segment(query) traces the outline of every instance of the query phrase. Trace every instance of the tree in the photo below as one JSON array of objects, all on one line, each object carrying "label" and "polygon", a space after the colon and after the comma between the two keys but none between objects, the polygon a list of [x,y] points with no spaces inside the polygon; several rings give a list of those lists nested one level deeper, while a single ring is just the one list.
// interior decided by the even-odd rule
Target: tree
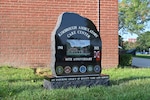
[{"label": "tree", "polygon": [[147,52],[150,47],[150,31],[146,32],[142,34],[141,33],[137,39],[137,44],[139,49],[142,50],[147,50]]},{"label": "tree", "polygon": [[140,34],[144,29],[147,22],[150,21],[150,1],[148,0],[121,0],[119,3],[119,30],[121,30],[125,32]]},{"label": "tree", "polygon": [[123,43],[123,49],[128,50],[137,48],[137,44],[133,42],[129,42],[127,41]]}]

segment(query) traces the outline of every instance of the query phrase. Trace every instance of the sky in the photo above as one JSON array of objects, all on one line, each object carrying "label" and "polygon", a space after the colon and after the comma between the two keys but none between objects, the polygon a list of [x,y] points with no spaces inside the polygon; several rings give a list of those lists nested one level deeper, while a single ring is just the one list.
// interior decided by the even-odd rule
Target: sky
[{"label": "sky", "polygon": [[[120,35],[122,36],[124,41],[126,41],[130,38],[137,38],[139,36],[135,34],[131,34],[129,33],[128,34],[124,34]],[[148,31],[150,31],[150,21],[149,21],[146,26],[145,28],[145,32]]]}]

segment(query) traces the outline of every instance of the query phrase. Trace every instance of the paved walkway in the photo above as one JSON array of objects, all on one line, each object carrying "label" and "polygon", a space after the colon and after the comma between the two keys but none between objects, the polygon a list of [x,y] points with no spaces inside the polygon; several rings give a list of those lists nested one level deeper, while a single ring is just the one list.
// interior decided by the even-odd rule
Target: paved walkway
[{"label": "paved walkway", "polygon": [[141,67],[146,68],[144,67],[149,68],[150,68],[150,59],[141,58],[133,57],[132,64],[132,66],[139,67]]}]

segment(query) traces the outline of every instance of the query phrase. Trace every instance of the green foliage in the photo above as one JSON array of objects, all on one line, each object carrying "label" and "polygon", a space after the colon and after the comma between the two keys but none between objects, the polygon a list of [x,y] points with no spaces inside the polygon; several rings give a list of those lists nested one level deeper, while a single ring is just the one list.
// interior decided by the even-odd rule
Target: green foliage
[{"label": "green foliage", "polygon": [[124,66],[131,66],[132,62],[132,55],[130,54],[120,54],[119,57],[119,65]]},{"label": "green foliage", "polygon": [[138,49],[143,50],[147,50],[147,52],[150,47],[150,31],[149,31],[147,32],[146,32],[142,34],[141,33],[137,39]]},{"label": "green foliage", "polygon": [[149,100],[150,96],[150,69],[146,69],[142,68],[143,69],[128,68],[120,69],[122,68],[104,69],[102,73],[106,74],[110,75],[110,78],[111,86],[105,87],[107,86],[97,86],[89,88],[88,87],[74,88],[63,89],[47,90],[40,86],[43,84],[43,77],[40,77],[34,74],[33,75],[34,71],[31,69],[21,69],[6,67],[0,67],[0,99],[3,100]]},{"label": "green foliage", "polygon": [[137,44],[135,43],[126,41],[126,42],[123,43],[123,49],[128,50],[132,49],[137,48]]},{"label": "green foliage", "polygon": [[150,20],[150,4],[149,0],[121,0],[123,1],[119,2],[119,30],[121,29],[125,31],[126,32],[134,33],[139,34],[143,29],[144,31],[144,28],[146,24],[146,22]]}]

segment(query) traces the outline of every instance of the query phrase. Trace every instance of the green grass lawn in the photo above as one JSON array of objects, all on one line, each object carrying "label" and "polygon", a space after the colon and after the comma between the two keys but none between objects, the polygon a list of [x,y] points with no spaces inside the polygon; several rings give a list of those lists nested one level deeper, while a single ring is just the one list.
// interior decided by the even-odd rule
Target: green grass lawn
[{"label": "green grass lawn", "polygon": [[144,58],[149,59],[150,59],[150,53],[149,55],[143,54],[139,54],[134,57]]},{"label": "green grass lawn", "polygon": [[123,68],[125,69],[118,68],[106,69],[101,73],[110,75],[110,81],[111,85],[109,86],[97,86],[89,88],[88,87],[74,88],[63,89],[47,90],[42,87],[44,77],[34,74],[34,70],[29,68],[24,69],[20,68],[20,69],[9,67],[0,67],[0,100],[149,100],[150,98],[150,69],[146,68]]}]

